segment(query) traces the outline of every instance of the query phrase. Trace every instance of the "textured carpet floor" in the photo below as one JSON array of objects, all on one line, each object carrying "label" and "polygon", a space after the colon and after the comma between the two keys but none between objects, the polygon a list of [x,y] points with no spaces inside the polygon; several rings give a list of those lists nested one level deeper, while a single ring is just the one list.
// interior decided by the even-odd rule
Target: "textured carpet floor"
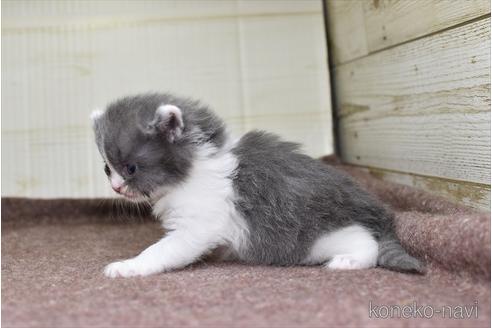
[{"label": "textured carpet floor", "polygon": [[[2,326],[7,327],[84,327],[137,326],[160,327],[200,326],[269,327],[301,326],[306,327],[472,327],[490,327],[490,215],[458,207],[410,188],[381,182],[355,169],[345,168],[365,187],[394,209],[397,215],[397,232],[404,246],[412,253],[429,263],[426,275],[401,274],[377,268],[357,271],[328,271],[320,267],[301,267],[281,268],[218,263],[208,260],[180,271],[140,278],[107,279],[102,274],[103,266],[115,260],[133,256],[160,237],[162,232],[157,223],[138,215],[122,219],[110,203],[97,200],[48,200],[2,199]],[[401,318],[378,318],[388,316],[389,307],[409,305],[410,312],[400,312]],[[466,320],[465,305],[472,318]],[[398,316],[397,308],[393,307],[393,316]]]}]

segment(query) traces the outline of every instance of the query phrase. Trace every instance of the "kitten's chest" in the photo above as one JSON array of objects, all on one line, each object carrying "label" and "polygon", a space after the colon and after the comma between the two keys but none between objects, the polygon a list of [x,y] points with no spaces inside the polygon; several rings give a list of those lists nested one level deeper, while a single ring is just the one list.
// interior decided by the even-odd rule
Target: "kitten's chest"
[{"label": "kitten's chest", "polygon": [[228,246],[237,252],[247,248],[248,232],[246,221],[236,209],[235,202],[236,197],[234,191],[232,177],[237,166],[235,159],[231,154],[226,155],[213,161],[208,161],[197,166],[185,183],[178,186],[156,201],[153,208],[154,213],[161,221],[165,229],[174,230],[185,230],[200,238],[208,238],[217,241],[216,245]]},{"label": "kitten's chest", "polygon": [[171,190],[155,202],[153,209],[155,215],[162,221],[165,228],[172,229],[200,229],[204,231],[212,231],[222,234],[227,234],[234,229],[235,223],[240,219],[234,204],[235,198],[232,177],[237,166],[236,160],[231,153],[226,153],[221,156],[209,159],[196,163],[192,171],[186,181]]},{"label": "kitten's chest", "polygon": [[229,212],[227,207],[234,206],[232,200],[233,198],[232,189],[230,194],[224,192],[226,186],[217,186],[216,184],[214,189],[209,182],[190,181],[190,183],[184,184],[156,201],[153,207],[153,212],[164,224],[168,224],[177,221],[199,224],[208,221],[215,221],[215,217],[219,218],[227,215]]}]

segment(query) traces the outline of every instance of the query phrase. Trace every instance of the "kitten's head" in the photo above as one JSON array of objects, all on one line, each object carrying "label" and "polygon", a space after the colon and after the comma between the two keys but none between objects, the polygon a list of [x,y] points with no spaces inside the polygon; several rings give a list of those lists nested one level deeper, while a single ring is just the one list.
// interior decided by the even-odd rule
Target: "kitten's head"
[{"label": "kitten's head", "polygon": [[96,111],[91,115],[97,145],[104,161],[104,169],[113,189],[118,193],[133,201],[142,201],[152,197],[160,191],[167,189],[180,183],[186,178],[197,152],[204,146],[221,147],[225,140],[225,134],[223,122],[204,106],[195,101],[179,98],[166,94],[147,94],[122,98],[108,105],[105,111]]}]

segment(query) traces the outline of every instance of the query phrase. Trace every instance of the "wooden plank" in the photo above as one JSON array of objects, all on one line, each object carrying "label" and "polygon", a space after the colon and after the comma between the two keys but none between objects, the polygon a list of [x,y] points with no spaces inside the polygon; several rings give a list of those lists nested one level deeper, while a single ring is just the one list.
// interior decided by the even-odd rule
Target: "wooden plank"
[{"label": "wooden plank", "polygon": [[327,4],[327,17],[330,29],[330,39],[334,55],[334,62],[338,64],[343,63],[379,50],[430,34],[474,19],[484,15],[490,14],[490,0],[469,0],[465,1],[457,0],[407,0],[403,1],[387,0],[373,0],[369,1],[351,0],[326,0]]},{"label": "wooden plank", "polygon": [[445,198],[453,202],[481,210],[489,211],[491,202],[490,193],[490,185],[472,183],[418,175],[407,173],[374,168],[365,168],[365,170],[375,177],[385,181],[393,182],[413,187],[422,190],[430,192],[434,194]]},{"label": "wooden plank", "polygon": [[[199,20],[217,20],[254,17],[267,17],[313,15],[322,13],[322,6],[319,1],[311,0],[306,1],[290,0],[264,0],[260,1],[240,0],[194,0],[190,1],[174,0],[159,1],[151,0],[120,0],[116,5],[114,1],[98,1],[76,0],[65,1],[53,0],[3,0],[2,5],[3,14],[2,21],[2,34],[9,33],[20,33],[46,31],[52,32],[61,29],[87,29],[87,24],[93,30],[121,28],[127,26],[137,26],[186,21],[193,22]],[[25,12],[29,12],[29,19],[25,19]]]},{"label": "wooden plank", "polygon": [[340,118],[339,133],[343,159],[350,163],[445,178],[486,184],[490,184],[490,17],[457,28],[377,53],[338,67],[335,71],[337,86],[336,90],[337,110]]},{"label": "wooden plank", "polygon": [[364,22],[364,16],[362,2],[357,0],[337,1],[339,0],[325,0],[326,6],[326,13],[330,46],[330,56],[332,56],[334,63],[338,64],[359,57],[361,57],[368,54]]},{"label": "wooden plank", "polygon": [[490,13],[490,0],[484,0],[458,1],[454,0],[425,1],[417,0],[396,1],[391,0],[383,0],[379,1],[365,1],[363,6],[366,31],[365,29],[369,51],[371,52],[417,38],[475,18]]},{"label": "wooden plank", "polygon": [[191,1],[15,1],[2,1],[2,84],[3,196],[54,197],[101,197],[115,194],[105,180],[100,158],[94,142],[89,115],[91,111],[122,95],[153,91],[169,91],[198,98],[209,104],[226,122],[233,136],[238,137],[250,129],[263,128],[279,133],[287,139],[305,144],[307,153],[316,156],[332,153],[331,111],[322,7],[319,1],[278,0],[260,1],[239,0]]}]

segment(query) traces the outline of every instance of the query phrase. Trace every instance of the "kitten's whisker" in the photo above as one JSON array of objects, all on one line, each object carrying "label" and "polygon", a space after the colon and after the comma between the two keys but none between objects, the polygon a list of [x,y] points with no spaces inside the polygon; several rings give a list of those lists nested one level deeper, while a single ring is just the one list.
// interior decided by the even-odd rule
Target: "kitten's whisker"
[{"label": "kitten's whisker", "polygon": [[143,219],[145,213],[144,208],[143,210],[140,203],[136,203],[139,210],[139,221],[141,224],[144,220]]},{"label": "kitten's whisker", "polygon": [[110,215],[111,221],[116,221],[116,212],[115,214],[116,210],[117,206],[116,207],[115,199],[113,198],[110,199],[111,207],[111,217]]},{"label": "kitten's whisker", "polygon": [[131,222],[132,213],[131,212],[131,206],[129,206],[127,201],[125,199],[121,198],[120,201],[121,208],[123,213],[125,223],[127,223]]},{"label": "kitten's whisker", "polygon": [[119,210],[119,199],[117,198],[115,198],[113,199],[114,203],[114,210],[115,220],[119,220],[120,219]]},{"label": "kitten's whisker", "polygon": [[126,213],[125,215],[124,205],[121,198],[118,198],[118,205],[119,217],[121,222],[125,222],[126,218],[125,219]]},{"label": "kitten's whisker", "polygon": [[133,221],[137,221],[136,220],[140,214],[139,208],[137,203],[133,202],[131,202],[132,204],[133,209],[133,213],[132,217]]}]

